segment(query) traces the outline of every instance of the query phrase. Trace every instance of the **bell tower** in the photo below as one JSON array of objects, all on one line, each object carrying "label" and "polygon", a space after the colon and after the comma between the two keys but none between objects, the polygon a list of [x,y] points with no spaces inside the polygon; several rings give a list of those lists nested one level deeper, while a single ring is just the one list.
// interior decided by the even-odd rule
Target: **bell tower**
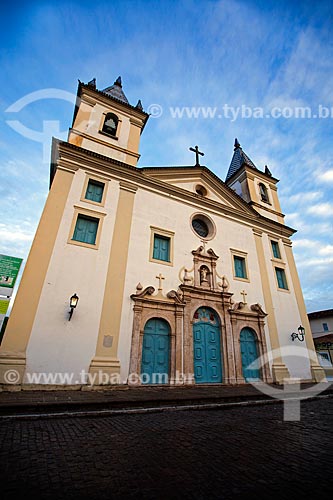
[{"label": "bell tower", "polygon": [[278,222],[284,224],[284,215],[282,214],[277,192],[276,184],[280,181],[273,176],[266,165],[264,172],[260,171],[242,149],[236,137],[234,145],[234,152],[226,178],[225,183],[254,208],[258,212],[262,215]]},{"label": "bell tower", "polygon": [[144,112],[140,99],[134,107],[129,102],[122,88],[121,76],[113,84],[101,91],[96,88],[96,78],[85,84],[79,81],[76,105],[72,125],[69,131],[68,142],[86,149],[131,165],[135,166],[140,158],[139,149],[140,137],[149,116]]}]

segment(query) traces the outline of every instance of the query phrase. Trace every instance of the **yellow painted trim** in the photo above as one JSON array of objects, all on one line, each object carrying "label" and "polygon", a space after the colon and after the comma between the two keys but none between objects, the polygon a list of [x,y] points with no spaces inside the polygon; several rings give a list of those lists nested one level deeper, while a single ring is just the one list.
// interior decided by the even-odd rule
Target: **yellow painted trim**
[{"label": "yellow painted trim", "polygon": [[277,189],[276,186],[271,186],[271,190],[273,202],[273,205],[276,211],[280,213],[281,213],[281,208],[277,193]]},{"label": "yellow painted trim", "polygon": [[[174,266],[174,237],[175,233],[173,231],[165,230],[165,229],[153,226],[150,226],[151,233],[150,238],[149,261],[160,264],[170,266]],[[165,261],[153,258],[154,244],[154,239],[155,235],[159,236],[159,235],[167,237],[170,239],[170,261]]]},{"label": "yellow painted trim", "polygon": [[[106,213],[99,212],[89,209],[76,205],[74,205],[74,212],[70,229],[69,236],[66,243],[70,244],[97,250],[99,247],[100,239],[102,230],[103,220],[106,215]],[[90,244],[78,241],[73,239],[73,237],[77,221],[78,215],[85,215],[93,218],[98,219],[98,227],[97,231],[95,244]]]},{"label": "yellow painted trim", "polygon": [[[71,134],[76,134],[81,137],[81,143],[83,139],[85,139],[92,142],[98,143],[104,146],[117,151],[126,155],[136,158],[136,161],[140,156],[140,154],[133,151],[129,151],[128,149],[118,146],[118,144],[105,141],[98,137],[86,134],[85,132],[79,132],[81,131],[75,129],[71,129]],[[112,137],[105,134],[101,134],[106,137],[110,138]],[[85,149],[89,150],[89,148],[85,147]],[[70,142],[74,143],[73,140]],[[107,157],[109,156],[104,155]]]},{"label": "yellow painted trim", "polygon": [[[128,140],[127,145],[128,150],[137,152],[139,155],[139,146],[141,134],[142,126],[142,122],[136,120],[132,118],[130,118],[130,127]],[[127,155],[125,160],[132,164],[132,160],[131,156]]]},{"label": "yellow painted trim", "polygon": [[282,220],[279,221],[282,224],[284,224],[284,214],[280,213],[282,212],[277,212],[277,211],[273,209],[268,207],[267,205],[271,205],[272,206],[270,203],[266,203],[264,202],[258,203],[253,201],[252,204],[253,207],[257,207],[265,210],[266,211],[275,215]]},{"label": "yellow painted trim", "polygon": [[57,235],[64,211],[69,192],[72,184],[73,176],[74,172],[61,170],[57,170],[36,232],[13,307],[8,323],[0,351],[0,355],[5,351],[9,351],[19,353],[25,353],[28,344],[40,297],[45,278],[53,251]]},{"label": "yellow painted trim", "polygon": [[[152,174],[142,173],[139,176],[137,169],[126,166],[119,165],[118,162],[112,163],[112,159],[91,156],[83,149],[82,151],[70,148],[65,143],[61,143],[59,147],[64,164],[73,170],[81,167],[85,170],[91,169],[93,171],[97,170],[107,176],[118,181],[122,178],[127,181],[132,183],[149,192],[157,194],[166,198],[172,198],[185,204],[193,209],[200,209],[205,213],[209,212],[210,214],[236,221],[244,226],[253,228],[258,225],[258,230],[264,230],[273,234],[278,233],[280,237],[290,237],[295,231],[286,226],[282,225],[276,226],[275,221],[262,217],[259,220],[259,214],[248,207],[248,212],[241,202],[234,199],[229,192],[224,193],[230,197],[230,203],[233,199],[234,206],[224,205],[212,199],[199,197],[194,193],[174,185],[168,184],[155,178]],[[208,179],[210,186],[214,182],[208,174],[202,176]],[[178,170],[182,170],[180,166]]]},{"label": "yellow painted trim", "polygon": [[[137,187],[126,183],[120,183],[120,189],[114,228],[107,274],[97,343],[96,350],[96,354],[91,363],[90,369],[92,370],[95,365],[96,358],[104,358],[106,367],[108,360],[112,359],[112,365],[119,370],[119,363],[115,365],[117,354],[119,338],[124,289],[132,220],[135,194]],[[111,347],[105,347],[103,343],[105,335],[113,337]]]},{"label": "yellow painted trim", "polygon": [[[80,200],[86,203],[93,204],[93,205],[103,207],[105,204],[109,182],[109,180],[101,176],[95,175],[91,175],[86,173],[86,176],[83,187]],[[104,184],[102,198],[101,202],[96,202],[85,197],[88,185],[88,184],[90,180],[96,181]]]},{"label": "yellow painted trim", "polygon": [[274,310],[273,301],[270,288],[268,273],[266,265],[264,249],[262,239],[262,233],[258,231],[253,231],[257,253],[259,266],[260,270],[261,281],[266,313],[268,314],[267,319],[268,327],[272,349],[275,351],[275,357],[273,363],[277,365],[282,365],[282,361],[281,357],[277,326]]},{"label": "yellow painted trim", "polygon": [[[239,281],[246,282],[250,282],[250,278],[247,260],[247,252],[231,248],[230,247],[232,265],[233,279]],[[243,258],[245,262],[245,269],[247,278],[243,278],[235,276],[235,270],[234,257],[236,257],[234,256]]]},{"label": "yellow painted trim", "polygon": [[[315,348],[313,339],[309,320],[307,314],[304,300],[297,270],[293,254],[291,244],[285,244],[285,250],[290,272],[296,299],[302,324],[305,329],[305,339],[308,350],[315,353]],[[313,353],[310,357],[310,362],[311,366],[317,366],[314,360],[318,358],[315,357],[312,359]]]},{"label": "yellow painted trim", "polygon": [[249,177],[248,180],[248,187],[250,198],[251,201],[255,201],[257,198],[258,200],[257,195],[254,182],[254,179],[253,179]]}]

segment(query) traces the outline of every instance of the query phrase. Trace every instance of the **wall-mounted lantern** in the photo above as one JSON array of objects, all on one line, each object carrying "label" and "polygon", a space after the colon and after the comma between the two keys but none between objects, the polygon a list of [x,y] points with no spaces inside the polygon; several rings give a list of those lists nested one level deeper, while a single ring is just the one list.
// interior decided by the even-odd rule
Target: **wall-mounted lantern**
[{"label": "wall-mounted lantern", "polygon": [[304,341],[305,333],[305,329],[301,324],[298,328],[298,333],[293,332],[291,335],[292,340],[293,342],[296,338],[301,341]]},{"label": "wall-mounted lantern", "polygon": [[70,306],[69,317],[69,321],[70,321],[73,314],[74,309],[76,308],[79,298],[76,294],[75,292],[70,298]]}]

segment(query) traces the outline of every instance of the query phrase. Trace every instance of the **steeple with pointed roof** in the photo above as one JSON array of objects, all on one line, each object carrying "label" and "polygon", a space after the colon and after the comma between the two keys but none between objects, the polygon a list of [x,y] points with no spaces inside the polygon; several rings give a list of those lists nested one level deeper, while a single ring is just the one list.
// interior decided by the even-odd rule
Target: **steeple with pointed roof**
[{"label": "steeple with pointed roof", "polygon": [[246,154],[242,149],[240,144],[237,138],[235,138],[234,148],[234,152],[225,181],[227,182],[244,164],[248,166],[257,170],[257,168],[252,161]]},{"label": "steeple with pointed roof", "polygon": [[116,80],[113,85],[104,89],[103,92],[118,100],[127,104],[129,104],[129,102],[122,89],[122,85],[121,76],[119,76]]},{"label": "steeple with pointed roof", "polygon": [[245,201],[249,204],[262,215],[277,221],[283,223],[283,216],[277,194],[277,189],[276,185],[278,180],[273,177],[271,172],[266,164],[264,171],[259,170],[253,162],[243,150],[237,138],[236,137],[234,145],[234,153],[228,171],[225,182],[232,189]]}]

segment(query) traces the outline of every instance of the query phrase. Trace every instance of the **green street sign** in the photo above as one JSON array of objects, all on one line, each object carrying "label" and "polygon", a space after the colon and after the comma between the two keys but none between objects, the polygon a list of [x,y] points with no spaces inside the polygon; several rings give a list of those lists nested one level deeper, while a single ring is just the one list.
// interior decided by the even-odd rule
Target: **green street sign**
[{"label": "green street sign", "polygon": [[4,255],[0,253],[0,287],[13,288],[15,284],[20,268],[23,259]]}]

